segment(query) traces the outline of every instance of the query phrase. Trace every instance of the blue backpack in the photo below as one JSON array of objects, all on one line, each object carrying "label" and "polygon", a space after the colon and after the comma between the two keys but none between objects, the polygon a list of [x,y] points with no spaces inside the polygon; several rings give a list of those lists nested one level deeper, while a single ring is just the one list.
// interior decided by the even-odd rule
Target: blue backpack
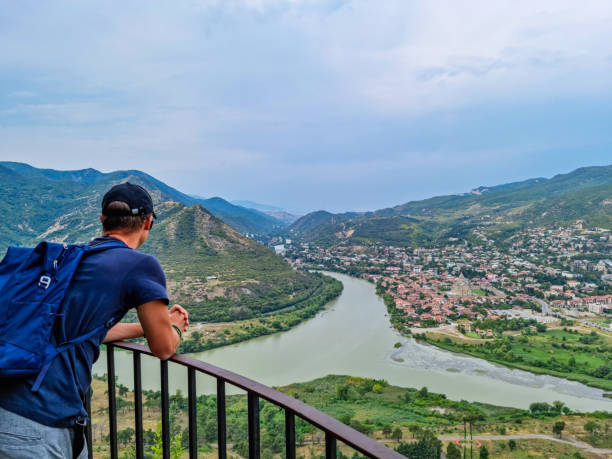
[{"label": "blue backpack", "polygon": [[118,241],[110,241],[92,245],[67,245],[55,243],[42,242],[35,248],[10,247],[0,265],[0,379],[37,376],[32,390],[37,392],[54,357],[65,350],[111,328],[118,318],[112,319],[106,323],[74,339],[60,343],[55,343],[52,335],[55,319],[63,315],[60,308],[67,289],[83,255],[87,253],[126,246]]}]

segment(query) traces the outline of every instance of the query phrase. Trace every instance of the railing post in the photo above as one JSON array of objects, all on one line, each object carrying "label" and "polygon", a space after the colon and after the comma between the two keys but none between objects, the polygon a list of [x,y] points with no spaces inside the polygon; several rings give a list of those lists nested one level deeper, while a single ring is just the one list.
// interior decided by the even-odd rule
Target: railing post
[{"label": "railing post", "polygon": [[293,412],[288,409],[285,409],[285,432],[286,454],[286,459],[296,459],[296,448],[295,425],[295,416]]},{"label": "railing post", "polygon": [[325,443],[326,459],[336,459],[337,455],[336,453],[337,449],[337,444],[336,437],[332,434],[326,431],[325,436]]},{"label": "railing post", "polygon": [[226,446],[226,415],[225,392],[225,383],[222,379],[217,379],[217,419],[218,441],[218,455],[219,459],[226,459],[227,455]]},{"label": "railing post", "polygon": [[[402,455],[369,437],[362,434],[302,402],[242,376],[187,356],[177,355],[170,360],[188,368],[189,395],[188,399],[190,439],[190,459],[196,456],[198,442],[197,433],[197,409],[196,372],[201,372],[217,379],[217,401],[218,455],[220,459],[227,459],[226,382],[247,391],[249,450],[249,458],[259,459],[261,454],[260,421],[260,398],[282,408],[285,412],[285,428],[286,458],[295,459],[297,446],[296,435],[296,417],[303,419],[325,434],[325,458],[336,459],[338,455],[338,440],[368,457],[384,459],[400,459]],[[107,354],[109,398],[110,448],[108,453],[113,459],[117,459],[117,404],[115,384],[114,347],[142,354],[153,355],[147,347],[134,343],[120,342],[108,346]],[[162,454],[164,458],[169,458],[171,446],[170,413],[168,370],[168,361],[161,361]],[[134,356],[134,361],[135,401],[136,417],[141,417],[142,403],[141,358]],[[283,435],[279,430],[275,435]]]},{"label": "railing post", "polygon": [[142,459],[144,456],[143,429],[142,398],[142,389],[141,366],[141,353],[133,351],[134,389],[134,397],[135,419],[135,441],[136,459]]},{"label": "railing post", "polygon": [[110,449],[110,455],[111,459],[118,459],[117,440],[117,431],[116,408],[115,377],[114,354],[114,346],[111,344],[107,344],[107,377],[108,389],[109,411],[109,427]]},{"label": "railing post", "polygon": [[259,398],[254,392],[248,391],[248,412],[249,446],[249,459],[260,459],[260,431],[259,408]]},{"label": "railing post", "polygon": [[197,411],[196,388],[196,376],[195,369],[191,368],[188,368],[188,388],[189,422],[189,455],[190,459],[197,459],[198,451],[197,424]]},{"label": "railing post", "polygon": [[88,454],[88,459],[93,459],[92,444],[92,425],[91,406],[92,388],[90,386],[87,392],[85,403],[85,406],[89,421],[87,422],[86,431],[86,442]]},{"label": "railing post", "polygon": [[162,427],[162,443],[163,459],[170,459],[170,436],[169,413],[169,395],[168,372],[168,360],[160,360],[161,380],[161,405]]}]

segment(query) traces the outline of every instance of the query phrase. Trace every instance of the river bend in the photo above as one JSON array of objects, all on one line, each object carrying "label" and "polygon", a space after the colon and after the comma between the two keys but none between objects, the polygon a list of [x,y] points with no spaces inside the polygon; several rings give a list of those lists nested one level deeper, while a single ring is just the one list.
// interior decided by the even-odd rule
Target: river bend
[{"label": "river bend", "polygon": [[[573,409],[584,411],[605,410],[612,411],[612,400],[603,397],[603,391],[573,381],[506,368],[477,358],[449,352],[401,336],[391,327],[382,299],[376,295],[374,285],[366,281],[337,273],[327,273],[344,283],[344,292],[315,317],[288,331],[216,349],[194,354],[196,358],[238,373],[268,385],[278,386],[315,379],[330,374],[342,374],[385,379],[394,385],[419,388],[425,385],[432,391],[446,394],[450,399],[476,401],[498,405],[526,408],[534,401],[562,401]],[[159,389],[159,364],[152,358],[143,358],[143,385],[145,389]],[[116,352],[116,370],[120,382],[128,386],[132,384],[132,358],[127,352]],[[179,389],[186,391],[186,370],[175,364],[170,364],[170,381],[171,391]],[[202,375],[198,379],[198,391],[212,393],[215,386],[212,378]],[[94,373],[105,374],[106,356],[102,355],[94,367]],[[396,342],[403,343],[400,349],[393,348]]]}]

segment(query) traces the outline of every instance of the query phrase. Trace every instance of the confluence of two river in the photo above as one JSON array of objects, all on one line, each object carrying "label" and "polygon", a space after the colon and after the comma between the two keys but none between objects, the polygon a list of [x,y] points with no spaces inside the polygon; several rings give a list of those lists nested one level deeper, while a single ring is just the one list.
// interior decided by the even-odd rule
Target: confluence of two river
[{"label": "confluence of two river", "polygon": [[[612,401],[603,397],[603,391],[569,380],[502,367],[480,359],[449,352],[401,336],[391,327],[382,299],[376,295],[374,285],[366,281],[337,273],[326,273],[344,283],[344,290],[340,297],[330,302],[322,313],[291,330],[212,350],[194,354],[196,358],[235,372],[268,385],[281,386],[296,382],[304,382],[330,374],[339,374],[384,379],[393,385],[419,388],[425,386],[431,391],[446,394],[450,399],[476,401],[497,405],[527,408],[534,401],[552,402],[559,399],[572,409],[583,411],[605,410],[612,411]],[[116,370],[120,383],[132,387],[132,356],[125,352],[115,352]],[[154,358],[143,358],[143,385],[145,389],[159,390],[159,365]],[[172,393],[178,389],[186,391],[187,372],[182,366],[170,364],[170,384]],[[213,379],[199,374],[197,384],[199,393],[213,393],[216,387]],[[94,367],[94,373],[105,374],[106,359],[103,353]],[[399,349],[393,347],[398,341],[404,345]]]}]

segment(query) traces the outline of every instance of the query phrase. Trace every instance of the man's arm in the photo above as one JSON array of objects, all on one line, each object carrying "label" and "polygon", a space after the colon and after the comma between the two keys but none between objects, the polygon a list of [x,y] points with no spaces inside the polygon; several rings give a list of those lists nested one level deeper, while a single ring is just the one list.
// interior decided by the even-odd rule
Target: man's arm
[{"label": "man's arm", "polygon": [[[189,323],[187,311],[179,305],[174,305],[169,311],[163,301],[156,301],[139,306],[137,310],[140,321],[140,323],[118,323],[109,330],[104,340],[104,343],[147,336],[149,346],[154,354],[159,358],[166,359],[175,353],[177,347],[180,340],[176,331],[170,324],[175,324],[184,331]],[[145,333],[145,329],[150,329],[150,333]],[[171,348],[170,354],[166,357],[169,348]],[[176,345],[173,344],[176,338]],[[143,325],[143,320],[147,324]],[[169,329],[172,333],[167,333]],[[161,316],[165,315],[165,319]]]},{"label": "man's arm", "polygon": [[180,341],[178,333],[172,326],[172,324],[177,325],[180,329],[184,331],[188,323],[186,311],[179,306],[174,306],[169,312],[165,303],[159,299],[142,305],[137,308],[138,317],[150,349],[155,356],[163,360],[167,360],[175,353]]},{"label": "man's arm", "polygon": [[104,343],[129,339],[143,337],[144,335],[143,329],[140,323],[118,323],[109,329],[104,340]]}]

